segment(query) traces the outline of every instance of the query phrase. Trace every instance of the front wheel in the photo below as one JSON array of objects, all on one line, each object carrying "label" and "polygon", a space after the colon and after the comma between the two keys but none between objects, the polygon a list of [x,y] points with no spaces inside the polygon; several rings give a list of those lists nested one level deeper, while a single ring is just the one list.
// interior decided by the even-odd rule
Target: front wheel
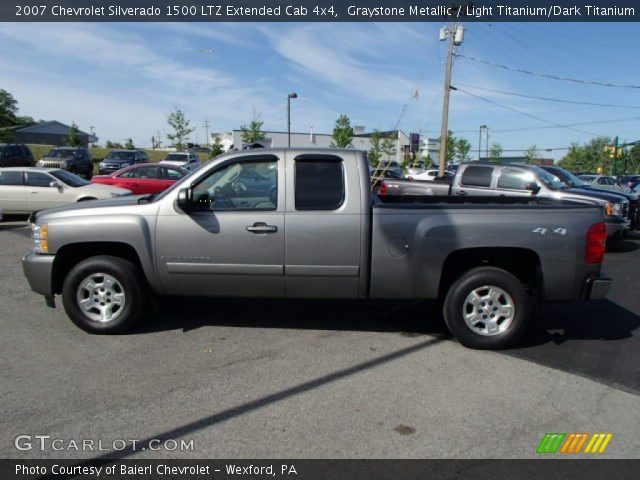
[{"label": "front wheel", "polygon": [[516,343],[526,331],[531,318],[531,301],[521,282],[514,276],[502,269],[491,267],[483,267],[470,270],[451,286],[444,301],[443,312],[446,324],[453,335],[465,346],[478,349],[497,349],[506,348]]},{"label": "front wheel", "polygon": [[123,332],[131,328],[139,319],[142,309],[142,290],[137,269],[132,263],[121,258],[109,256],[97,256],[86,259],[75,266],[69,273],[64,281],[62,291],[62,298],[64,309],[71,320],[80,328],[91,333],[110,334]]}]

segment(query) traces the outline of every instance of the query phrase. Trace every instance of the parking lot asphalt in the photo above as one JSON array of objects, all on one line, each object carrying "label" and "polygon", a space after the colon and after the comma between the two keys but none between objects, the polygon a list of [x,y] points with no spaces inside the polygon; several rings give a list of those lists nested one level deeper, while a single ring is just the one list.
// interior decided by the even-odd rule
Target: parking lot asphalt
[{"label": "parking lot asphalt", "polygon": [[[0,322],[2,329],[0,341],[0,458],[93,458],[106,456],[129,458],[532,458],[545,432],[611,432],[614,436],[602,458],[639,458],[640,443],[640,235],[611,246],[603,268],[615,280],[607,301],[549,304],[545,309],[540,323],[517,349],[501,352],[472,351],[461,346],[446,333],[438,307],[430,303],[295,301],[170,298],[133,333],[117,336],[94,336],[77,329],[66,317],[58,299],[58,309],[48,309],[40,296],[31,293],[21,271],[20,258],[32,247],[25,221],[0,222]],[[115,439],[147,440],[154,438],[193,441],[191,451],[113,449]],[[15,448],[17,435],[49,435],[63,440],[63,451]],[[102,441],[102,451],[66,449],[70,441]]]}]

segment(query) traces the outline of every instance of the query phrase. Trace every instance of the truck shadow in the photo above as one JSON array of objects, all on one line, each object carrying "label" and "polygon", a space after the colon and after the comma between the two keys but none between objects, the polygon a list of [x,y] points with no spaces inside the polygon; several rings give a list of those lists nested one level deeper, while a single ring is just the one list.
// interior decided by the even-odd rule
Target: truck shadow
[{"label": "truck shadow", "polygon": [[[404,302],[378,301],[374,302],[313,300],[228,299],[188,298],[166,298],[159,312],[150,314],[135,333],[143,334],[158,331],[177,330],[188,331],[200,328],[218,326],[244,328],[279,328],[309,330],[386,332],[410,337],[431,336],[453,340],[446,327],[438,304],[434,302]],[[637,372],[637,366],[640,361],[640,336],[636,332],[640,326],[640,316],[608,300],[588,302],[564,302],[546,304],[540,318],[517,347],[501,353],[586,377],[629,392],[640,393],[640,377]]]}]

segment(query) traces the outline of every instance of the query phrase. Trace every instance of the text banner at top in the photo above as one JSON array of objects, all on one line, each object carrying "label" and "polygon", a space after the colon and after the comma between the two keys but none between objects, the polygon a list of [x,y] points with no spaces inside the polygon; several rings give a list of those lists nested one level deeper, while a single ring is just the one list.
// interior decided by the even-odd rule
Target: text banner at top
[{"label": "text banner at top", "polygon": [[634,22],[640,20],[640,4],[635,0],[605,1],[599,0],[578,2],[551,0],[546,2],[538,0],[526,1],[488,1],[476,0],[465,2],[457,2],[433,0],[381,0],[377,1],[287,0],[94,0],[1,0],[0,5],[0,21],[5,22],[226,22],[443,22],[452,21],[477,22]]}]

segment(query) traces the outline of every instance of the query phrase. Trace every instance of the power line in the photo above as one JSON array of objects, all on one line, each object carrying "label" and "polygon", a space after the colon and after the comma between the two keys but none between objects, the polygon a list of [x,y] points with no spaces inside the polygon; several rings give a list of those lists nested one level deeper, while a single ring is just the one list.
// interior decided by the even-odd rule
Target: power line
[{"label": "power line", "polygon": [[555,80],[571,82],[582,84],[599,86],[617,88],[640,89],[640,85],[618,84],[585,80],[540,73],[491,62],[474,57],[461,54],[455,54],[456,56],[494,67],[525,74],[542,77]]},{"label": "power line", "polygon": [[[604,124],[624,122],[632,120],[640,120],[640,117],[629,117],[629,118],[598,121],[583,122],[571,124],[564,124],[563,127],[571,127],[589,125]],[[513,132],[533,130],[544,129],[551,129],[557,127],[554,125],[550,125],[546,126],[538,126],[524,127],[509,129],[492,129],[493,132]],[[476,132],[478,129],[471,129],[467,130],[456,130],[457,133],[469,133]]]},{"label": "power line", "polygon": [[469,88],[518,97],[563,103],[591,106],[611,107],[622,108],[640,109],[640,106],[617,104],[611,104],[587,102],[570,100],[548,97],[534,96],[492,89],[465,84],[458,84]]},{"label": "power line", "polygon": [[566,129],[593,136],[598,135],[593,133],[577,129],[548,120],[536,116],[516,109],[512,107],[493,101],[466,91],[462,89],[458,88],[452,86],[451,88],[471,96],[478,99],[486,102],[509,110],[524,116],[549,124],[553,125],[560,128],[566,128]]}]

